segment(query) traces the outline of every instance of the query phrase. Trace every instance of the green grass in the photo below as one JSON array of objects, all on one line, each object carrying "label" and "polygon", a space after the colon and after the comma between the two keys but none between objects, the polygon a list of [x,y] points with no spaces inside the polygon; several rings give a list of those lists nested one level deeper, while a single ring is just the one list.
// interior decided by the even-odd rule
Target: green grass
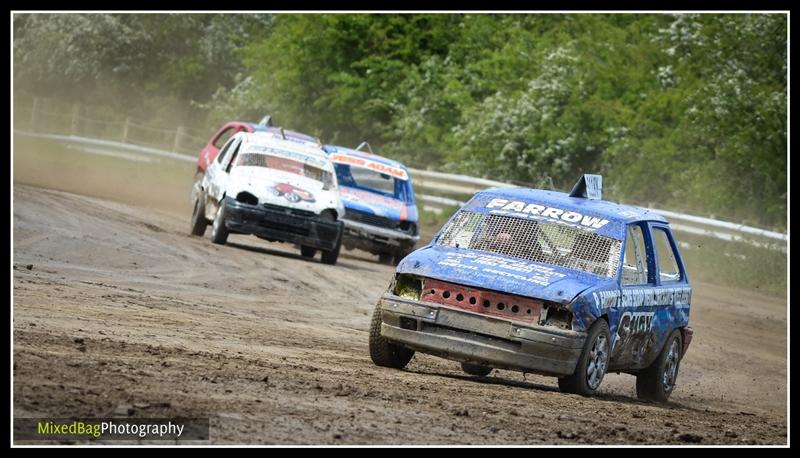
[{"label": "green grass", "polygon": [[448,206],[443,208],[441,213],[437,213],[432,211],[427,211],[423,210],[421,205],[418,204],[419,212],[419,223],[421,228],[435,231],[442,227],[458,209],[458,207],[452,206]]},{"label": "green grass", "polygon": [[740,242],[732,242],[677,232],[675,234],[677,240],[690,244],[689,248],[681,247],[680,251],[684,259],[690,280],[748,289],[775,296],[787,296],[787,254],[779,250],[772,250]]}]

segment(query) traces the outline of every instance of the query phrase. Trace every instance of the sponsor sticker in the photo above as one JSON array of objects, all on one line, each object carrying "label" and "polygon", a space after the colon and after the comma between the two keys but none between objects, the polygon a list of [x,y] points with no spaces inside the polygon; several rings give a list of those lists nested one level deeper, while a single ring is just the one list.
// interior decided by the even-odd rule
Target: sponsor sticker
[{"label": "sponsor sticker", "polygon": [[363,168],[386,174],[402,180],[408,180],[408,173],[403,169],[367,159],[344,154],[337,153],[330,156],[332,162],[346,164]]},{"label": "sponsor sticker", "polygon": [[685,286],[679,287],[636,287],[632,288],[626,287],[621,290],[613,290],[601,291],[593,293],[595,302],[603,308],[618,307],[642,307],[663,306],[688,307],[691,300],[691,287]]},{"label": "sponsor sticker", "polygon": [[589,215],[585,215],[578,212],[565,210],[555,207],[551,207],[539,204],[520,201],[513,201],[506,199],[494,198],[486,204],[486,208],[505,213],[514,213],[527,216],[530,215],[561,221],[591,229],[599,229],[609,223],[608,220]]},{"label": "sponsor sticker", "polygon": [[565,274],[556,271],[549,267],[517,260],[511,260],[496,256],[473,253],[448,253],[442,260],[437,263],[439,266],[481,272],[497,276],[535,284],[541,286],[548,286],[554,281],[565,277]]}]

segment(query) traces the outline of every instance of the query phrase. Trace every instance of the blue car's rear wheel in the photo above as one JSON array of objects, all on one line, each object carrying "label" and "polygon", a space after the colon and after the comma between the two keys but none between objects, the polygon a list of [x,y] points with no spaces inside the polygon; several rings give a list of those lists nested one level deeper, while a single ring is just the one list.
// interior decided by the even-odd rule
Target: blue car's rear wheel
[{"label": "blue car's rear wheel", "polygon": [[679,330],[675,329],[669,336],[655,361],[649,366],[638,374],[636,384],[638,399],[666,402],[674,389],[682,356],[682,337]]}]

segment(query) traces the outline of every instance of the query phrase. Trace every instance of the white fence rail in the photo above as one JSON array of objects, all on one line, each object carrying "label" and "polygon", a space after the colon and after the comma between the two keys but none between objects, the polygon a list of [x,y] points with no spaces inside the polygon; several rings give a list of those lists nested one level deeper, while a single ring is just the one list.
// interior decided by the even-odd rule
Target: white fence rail
[{"label": "white fence rail", "polygon": [[[422,190],[440,191],[447,191],[457,194],[471,195],[488,187],[513,187],[516,185],[489,180],[485,180],[457,175],[451,175],[438,172],[432,172],[410,169],[415,187]],[[771,231],[731,222],[722,221],[710,218],[688,215],[660,209],[651,208],[649,209],[669,219],[696,224],[711,228],[718,228],[740,234],[767,238],[784,242],[788,241],[788,235],[783,233]],[[423,193],[417,193],[418,200],[446,206],[460,207],[465,201]],[[431,183],[430,176],[435,176],[443,182]],[[726,240],[734,240],[728,237],[717,237]],[[477,186],[473,184],[484,184],[487,186]],[[418,177],[422,177],[421,181]]]},{"label": "white fence rail", "polygon": [[53,99],[34,97],[30,104],[15,101],[14,112],[15,130],[99,139],[117,142],[123,144],[133,144],[177,153],[196,154],[209,139],[206,135],[182,126],[175,128],[167,128],[150,125],[132,118],[116,116],[95,107],[78,104],[69,104]]},{"label": "white fence rail", "polygon": [[[184,127],[169,129],[145,125],[129,118],[114,120],[86,116],[87,108],[78,105],[54,107],[51,100],[34,98],[31,106],[14,107],[15,134],[25,135],[123,150],[192,162],[196,161],[197,155],[207,140],[198,133],[192,135],[190,130]],[[444,207],[461,207],[472,194],[490,187],[508,187],[513,185],[498,181],[461,175],[414,169],[409,169],[417,191],[417,198],[426,210],[442,212]],[[787,234],[720,220],[657,209],[651,209],[672,221],[675,230],[722,240],[747,242],[755,245],[786,251],[788,240]]]}]

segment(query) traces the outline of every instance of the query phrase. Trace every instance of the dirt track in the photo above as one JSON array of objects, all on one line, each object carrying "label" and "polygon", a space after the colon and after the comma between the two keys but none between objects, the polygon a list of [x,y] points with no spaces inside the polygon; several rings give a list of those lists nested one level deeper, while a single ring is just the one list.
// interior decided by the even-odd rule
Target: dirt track
[{"label": "dirt track", "polygon": [[207,238],[188,237],[188,201],[185,212],[157,210],[19,184],[14,185],[14,416],[127,415],[147,417],[210,416],[212,443],[326,444],[355,443],[557,444],[564,443],[786,443],[786,301],[704,284],[696,285],[691,321],[696,337],[683,363],[672,402],[664,406],[637,402],[633,376],[609,374],[597,399],[560,394],[554,379],[501,371],[482,379],[464,375],[456,363],[418,354],[403,372],[373,366],[367,353],[367,329],[374,304],[388,283],[393,270],[358,252],[345,252],[335,267],[304,260],[290,246],[265,243],[253,237],[232,236],[228,246],[213,246]]}]

